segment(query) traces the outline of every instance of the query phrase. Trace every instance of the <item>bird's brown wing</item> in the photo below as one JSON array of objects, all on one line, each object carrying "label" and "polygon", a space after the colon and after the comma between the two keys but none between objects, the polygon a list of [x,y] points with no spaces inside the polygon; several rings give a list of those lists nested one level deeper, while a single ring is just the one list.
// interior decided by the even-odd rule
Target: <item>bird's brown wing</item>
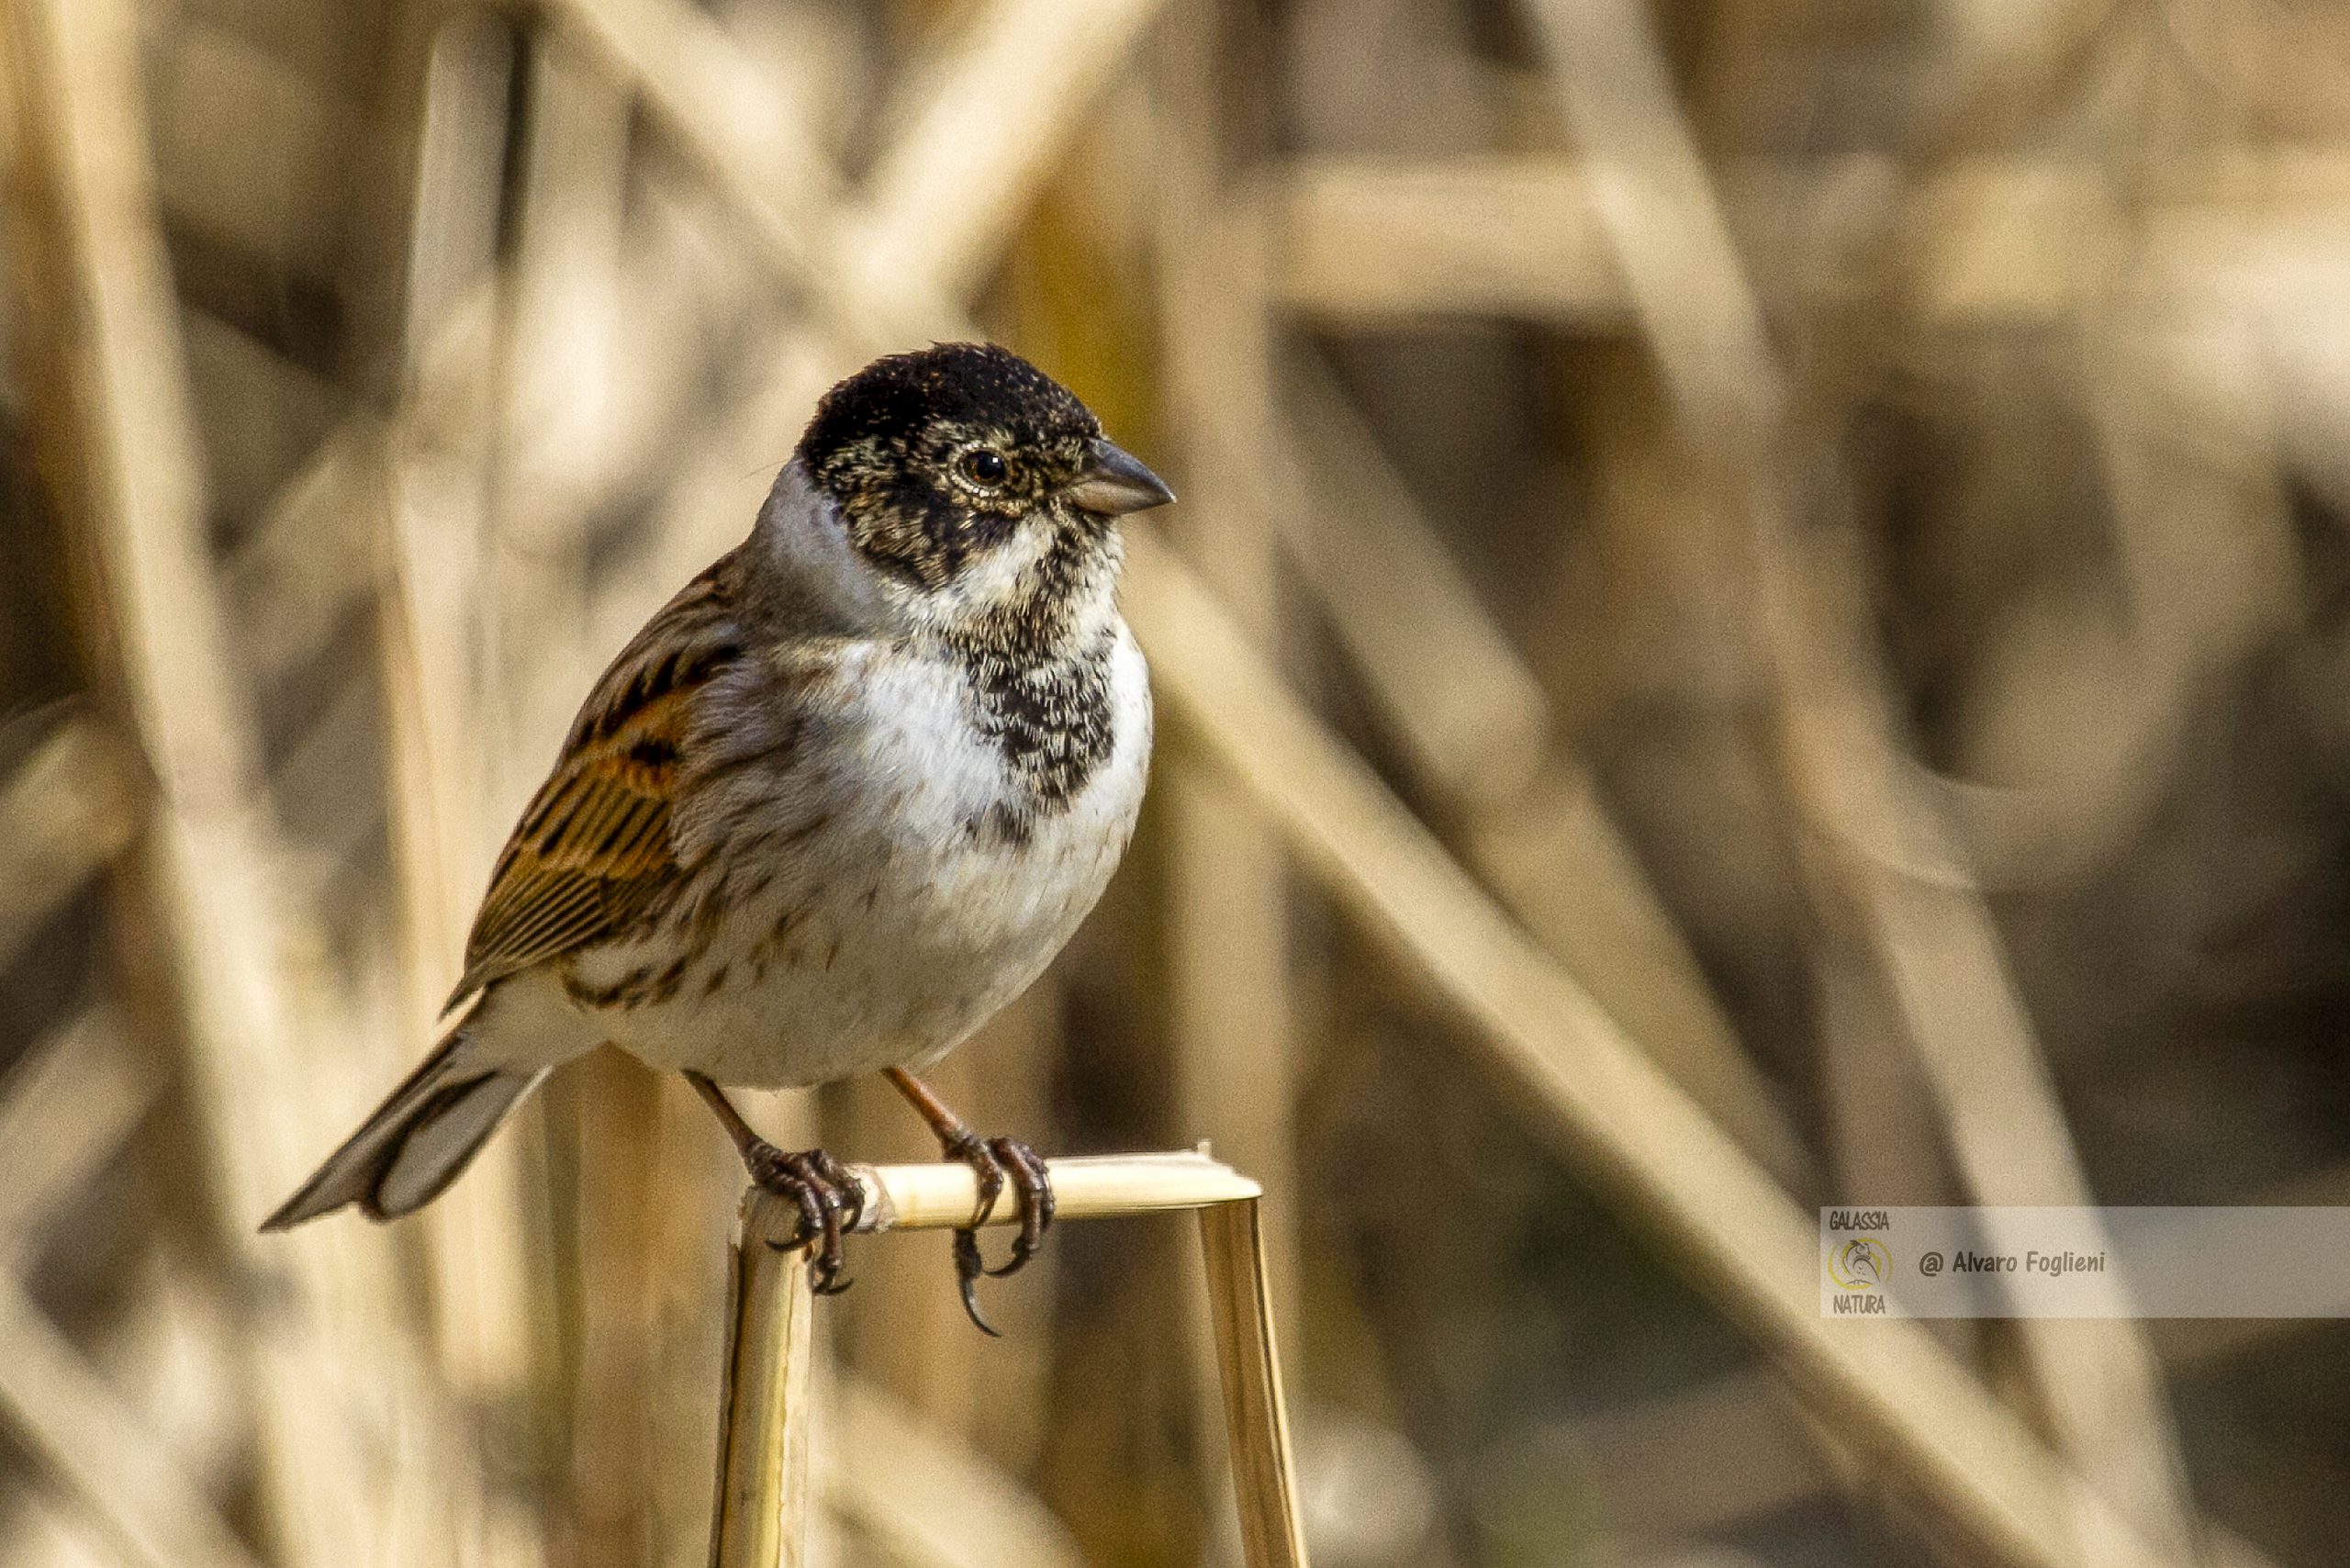
[{"label": "bird's brown wing", "polygon": [[464,970],[450,1002],[546,959],[624,933],[682,882],[670,827],[695,698],[711,678],[743,655],[728,584],[730,557],[699,577],[655,616],[613,662],[583,707],[554,768],[525,811],[498,862],[468,940]]}]

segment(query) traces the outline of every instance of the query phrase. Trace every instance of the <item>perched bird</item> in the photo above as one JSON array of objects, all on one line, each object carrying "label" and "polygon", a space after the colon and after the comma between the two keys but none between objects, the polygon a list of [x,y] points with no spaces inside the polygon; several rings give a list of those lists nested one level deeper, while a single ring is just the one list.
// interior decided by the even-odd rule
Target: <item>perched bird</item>
[{"label": "perched bird", "polygon": [[[744,540],[660,609],[600,678],[494,868],[437,1049],[263,1226],[279,1231],[353,1203],[379,1221],[411,1212],[441,1193],[511,1111],[555,1068],[607,1041],[688,1077],[728,1129],[755,1181],[799,1204],[821,1289],[840,1289],[841,1233],[855,1225],[863,1193],[825,1151],[783,1152],[756,1137],[719,1086],[798,1087],[882,1070],[929,1122],[946,1153],[979,1171],[982,1219],[1010,1179],[1023,1220],[1004,1274],[1032,1256],[1053,1213],[1045,1166],[1024,1144],[977,1136],[912,1073],[946,1054],[1035,980],[1095,902],[1128,843],[1145,785],[1153,726],[1145,660],[1116,604],[1121,515],[1173,499],[1156,475],[1109,440],[1080,400],[1016,355],[992,345],[952,343],[878,360],[827,392]],[[955,1233],[957,1282],[976,1323],[977,1235]]]}]

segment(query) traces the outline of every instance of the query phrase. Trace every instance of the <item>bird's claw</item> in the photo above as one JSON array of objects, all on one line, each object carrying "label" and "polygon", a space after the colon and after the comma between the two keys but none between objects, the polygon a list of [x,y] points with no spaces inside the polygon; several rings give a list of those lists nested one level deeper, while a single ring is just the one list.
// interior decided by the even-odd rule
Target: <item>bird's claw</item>
[{"label": "bird's claw", "polygon": [[789,1153],[759,1140],[746,1148],[744,1157],[750,1176],[762,1189],[798,1205],[800,1225],[790,1243],[773,1243],[779,1248],[814,1245],[811,1262],[815,1294],[840,1294],[852,1282],[840,1274],[844,1264],[843,1238],[860,1219],[865,1201],[862,1186],[834,1157],[822,1148]]},{"label": "bird's claw", "polygon": [[976,1293],[976,1282],[985,1271],[975,1228],[958,1228],[952,1233],[952,1248],[960,1300],[969,1319],[982,1333],[1001,1338],[1001,1335],[979,1311]]},{"label": "bird's claw", "polygon": [[[968,1133],[943,1141],[946,1156],[970,1165],[978,1179],[979,1200],[972,1226],[953,1232],[953,1253],[959,1292],[968,1316],[984,1333],[998,1335],[979,1311],[975,1282],[982,1274],[999,1279],[1016,1272],[1032,1260],[1054,1217],[1055,1206],[1049,1174],[1044,1161],[1028,1144],[1004,1137],[984,1138]],[[996,1269],[986,1269],[979,1246],[977,1227],[990,1218],[1008,1180],[1019,1205],[1020,1226],[1006,1263]]]},{"label": "bird's claw", "polygon": [[1016,1194],[1021,1226],[1013,1241],[1010,1257],[1003,1265],[987,1271],[990,1277],[1002,1278],[1017,1272],[1035,1256],[1055,1215],[1056,1203],[1046,1165],[1028,1144],[1000,1137],[988,1140],[988,1150],[1008,1176]]}]

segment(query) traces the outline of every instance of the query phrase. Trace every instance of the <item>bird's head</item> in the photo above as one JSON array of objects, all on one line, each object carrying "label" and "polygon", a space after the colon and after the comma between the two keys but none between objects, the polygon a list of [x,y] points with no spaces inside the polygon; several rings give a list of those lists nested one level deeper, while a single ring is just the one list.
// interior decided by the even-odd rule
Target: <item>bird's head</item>
[{"label": "bird's head", "polygon": [[825,394],[796,452],[809,482],[836,508],[848,543],[882,579],[886,589],[923,619],[953,624],[1066,610],[1073,598],[1107,598],[1119,557],[1115,524],[1121,515],[1171,501],[1173,494],[1147,467],[1104,438],[1099,421],[1074,396],[1017,355],[990,344],[950,343],[877,360]]}]

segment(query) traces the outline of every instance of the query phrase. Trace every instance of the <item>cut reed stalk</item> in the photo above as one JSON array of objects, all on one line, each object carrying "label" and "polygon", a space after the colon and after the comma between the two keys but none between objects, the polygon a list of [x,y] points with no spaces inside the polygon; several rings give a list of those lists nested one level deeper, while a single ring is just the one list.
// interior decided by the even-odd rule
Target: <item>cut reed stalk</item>
[{"label": "cut reed stalk", "polygon": [[[1248,1568],[1306,1568],[1259,1211],[1259,1185],[1201,1152],[1062,1158],[1048,1161],[1059,1219],[1078,1219],[1198,1209]],[[808,1561],[812,1434],[813,1292],[806,1249],[793,1245],[800,1221],[796,1205],[755,1188],[745,1196],[731,1265],[730,1331],[722,1392],[710,1568],[800,1568]],[[849,1167],[866,1193],[858,1231],[954,1229],[972,1223],[979,1203],[977,1176],[962,1163]],[[999,1226],[1015,1222],[1014,1204],[999,1202],[979,1223]]]}]

